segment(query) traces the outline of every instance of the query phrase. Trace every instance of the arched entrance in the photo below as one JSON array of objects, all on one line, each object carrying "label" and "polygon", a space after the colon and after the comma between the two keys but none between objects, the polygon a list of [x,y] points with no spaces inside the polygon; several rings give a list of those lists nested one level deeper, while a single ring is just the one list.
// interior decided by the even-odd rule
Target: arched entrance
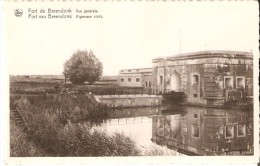
[{"label": "arched entrance", "polygon": [[175,71],[174,71],[171,77],[171,91],[180,92],[181,90],[181,78],[179,74]]}]

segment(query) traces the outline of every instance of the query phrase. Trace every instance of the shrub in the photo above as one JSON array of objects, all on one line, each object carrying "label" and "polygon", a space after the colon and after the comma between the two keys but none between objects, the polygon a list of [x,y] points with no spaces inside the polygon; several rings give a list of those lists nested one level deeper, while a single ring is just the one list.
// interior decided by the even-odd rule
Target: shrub
[{"label": "shrub", "polygon": [[102,74],[103,70],[103,66],[99,59],[95,56],[91,50],[89,52],[87,51],[81,51],[79,50],[73,54],[70,59],[65,62],[64,67],[64,71],[63,73],[66,79],[68,77],[73,84],[84,84],[85,81],[87,81],[91,84],[99,80],[99,79]]}]

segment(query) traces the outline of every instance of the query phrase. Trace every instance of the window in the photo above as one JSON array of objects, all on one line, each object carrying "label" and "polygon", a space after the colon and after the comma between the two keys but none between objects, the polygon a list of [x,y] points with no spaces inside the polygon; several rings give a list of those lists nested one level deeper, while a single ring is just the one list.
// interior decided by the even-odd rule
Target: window
[{"label": "window", "polygon": [[137,69],[135,70],[138,72],[141,70]]},{"label": "window", "polygon": [[227,89],[232,89],[233,87],[233,77],[231,76],[224,76],[224,88]]},{"label": "window", "polygon": [[193,75],[192,80],[192,84],[194,85],[198,85],[199,83],[199,76],[197,75]]},{"label": "window", "polygon": [[246,135],[246,125],[244,124],[241,124],[237,125],[237,136],[240,137],[245,137]]},{"label": "window", "polygon": [[194,114],[194,118],[198,118],[198,114]]},{"label": "window", "polygon": [[164,84],[163,83],[163,76],[160,76],[160,85]]},{"label": "window", "polygon": [[128,78],[128,82],[131,82],[131,78]]},{"label": "window", "polygon": [[236,88],[239,89],[244,89],[245,87],[245,77],[236,77]]},{"label": "window", "polygon": [[121,78],[121,82],[124,82],[124,80],[125,79]]},{"label": "window", "polygon": [[131,72],[131,70],[128,70],[128,72]]},{"label": "window", "polygon": [[197,138],[200,137],[200,126],[196,125],[191,125],[191,131],[192,137],[193,137]]},{"label": "window", "polygon": [[225,127],[225,138],[233,138],[234,136],[234,126],[228,125]]},{"label": "window", "polygon": [[136,78],[136,82],[140,82],[140,78]]},{"label": "window", "polygon": [[145,87],[149,86],[148,85],[147,81],[146,80]]},{"label": "window", "polygon": [[149,80],[149,87],[151,87],[151,82]]},{"label": "window", "polygon": [[193,94],[193,95],[196,99],[198,96],[197,94]]}]

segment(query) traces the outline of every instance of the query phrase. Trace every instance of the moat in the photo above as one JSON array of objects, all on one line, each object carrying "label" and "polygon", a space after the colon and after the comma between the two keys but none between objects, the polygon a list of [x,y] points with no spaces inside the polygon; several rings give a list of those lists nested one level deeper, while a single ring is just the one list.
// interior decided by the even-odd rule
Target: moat
[{"label": "moat", "polygon": [[248,110],[246,111],[228,109],[210,108],[191,106],[177,106],[173,109],[165,111],[165,107],[148,107],[132,108],[116,109],[105,119],[101,119],[83,122],[87,124],[90,124],[95,128],[108,131],[108,133],[119,132],[129,136],[135,140],[140,147],[159,146],[170,151],[175,155],[253,155],[253,111]]}]

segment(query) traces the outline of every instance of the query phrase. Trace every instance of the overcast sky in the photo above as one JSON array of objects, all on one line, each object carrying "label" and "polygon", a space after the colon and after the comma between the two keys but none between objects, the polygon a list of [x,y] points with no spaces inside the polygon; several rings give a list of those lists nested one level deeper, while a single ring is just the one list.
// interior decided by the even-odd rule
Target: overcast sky
[{"label": "overcast sky", "polygon": [[[6,23],[7,30],[6,37],[6,54],[9,59],[10,74],[61,74],[63,69],[64,62],[77,50],[93,50],[94,54],[102,61],[104,69],[103,75],[117,75],[120,69],[128,68],[151,67],[153,58],[164,56],[169,56],[179,54],[181,49],[182,53],[207,50],[220,50],[253,51],[256,55],[258,47],[258,9],[257,2],[214,2],[208,2],[135,2],[116,2],[110,3],[106,2],[92,3],[88,2],[83,5],[75,2],[73,7],[69,2],[63,4],[48,3],[44,4],[40,3],[36,4],[32,2],[29,6],[33,8],[50,8],[57,9],[69,7],[74,10],[75,8],[88,9],[97,9],[104,19],[45,20],[31,20],[27,18],[27,13],[28,7],[16,3],[6,7],[7,18]],[[14,16],[13,11],[17,8],[21,8],[24,12],[23,17],[19,18]]]}]

